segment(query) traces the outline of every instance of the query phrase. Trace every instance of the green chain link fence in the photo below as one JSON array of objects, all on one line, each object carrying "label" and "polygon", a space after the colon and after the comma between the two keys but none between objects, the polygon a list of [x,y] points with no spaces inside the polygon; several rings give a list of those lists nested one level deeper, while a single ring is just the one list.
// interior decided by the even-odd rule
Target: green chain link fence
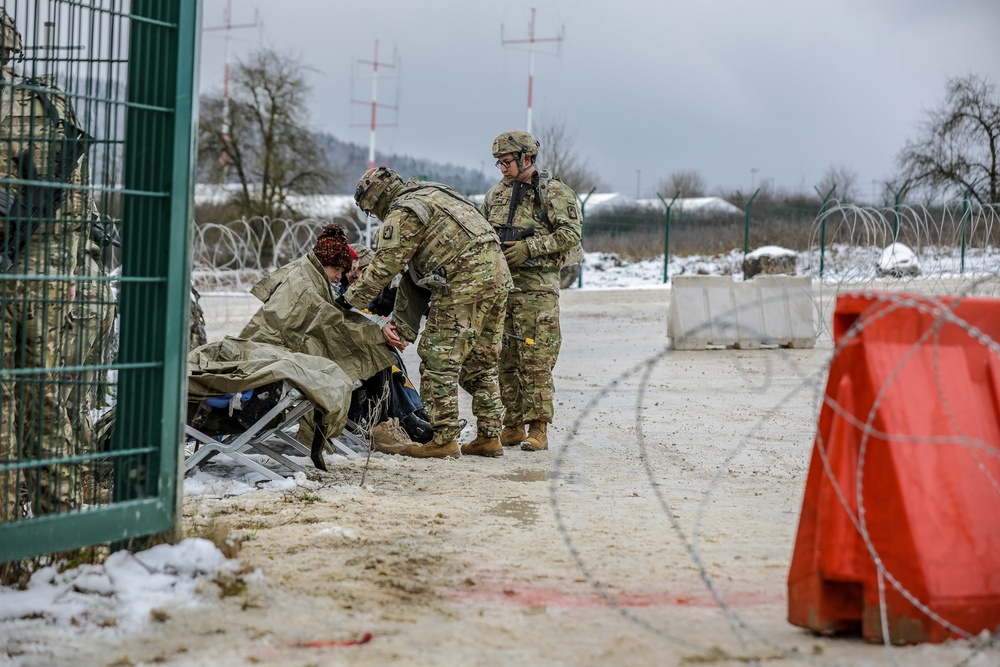
[{"label": "green chain link fence", "polygon": [[0,52],[10,57],[0,85],[0,240],[4,251],[0,290],[3,354],[0,363],[0,563],[178,529],[178,471],[185,390],[190,261],[189,252],[199,15],[198,0],[5,1],[4,8],[13,22],[0,37]]}]

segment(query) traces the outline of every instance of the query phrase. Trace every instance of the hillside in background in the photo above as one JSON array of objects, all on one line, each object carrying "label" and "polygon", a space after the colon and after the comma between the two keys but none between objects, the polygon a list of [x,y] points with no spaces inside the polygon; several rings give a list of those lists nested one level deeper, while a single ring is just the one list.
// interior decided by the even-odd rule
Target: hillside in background
[{"label": "hillside in background", "polygon": [[[405,179],[413,177],[447,184],[464,194],[482,194],[499,179],[489,180],[480,171],[458,166],[448,163],[443,164],[432,160],[394,154],[386,154],[376,150],[376,164],[388,166],[396,171]],[[353,190],[354,185],[367,168],[368,148],[359,144],[344,142],[329,134],[323,133],[317,135],[317,140],[321,142],[333,168],[343,175],[341,189],[345,192]]]}]

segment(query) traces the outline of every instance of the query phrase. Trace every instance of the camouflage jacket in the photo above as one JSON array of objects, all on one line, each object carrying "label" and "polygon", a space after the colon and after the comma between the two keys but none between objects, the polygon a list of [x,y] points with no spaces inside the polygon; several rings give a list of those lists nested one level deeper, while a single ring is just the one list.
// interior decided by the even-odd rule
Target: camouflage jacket
[{"label": "camouflage jacket", "polygon": [[373,259],[356,282],[349,287],[345,295],[348,302],[359,307],[367,303],[405,267],[409,267],[410,274],[418,284],[424,279],[438,277],[425,283],[431,291],[431,305],[469,303],[481,300],[487,295],[511,289],[511,276],[501,253],[498,239],[492,228],[473,206],[448,186],[410,179],[402,188],[391,203],[385,220],[376,235],[377,245]]},{"label": "camouflage jacket", "polygon": [[[78,261],[78,249],[83,233],[84,221],[89,221],[95,206],[89,191],[78,186],[89,186],[85,153],[75,164],[60,165],[68,133],[81,138],[87,146],[91,140],[84,132],[65,92],[53,85],[50,79],[26,79],[9,66],[0,73],[0,187],[7,195],[9,204],[20,190],[17,181],[23,179],[24,157],[30,156],[39,180],[50,180],[58,176],[69,187],[62,192],[61,204],[51,218],[38,220],[38,227],[22,254],[28,258],[27,272],[33,273],[73,275]],[[0,218],[0,238],[6,238],[5,222]],[[67,224],[68,221],[80,221],[76,224]],[[42,88],[42,93],[31,89]]]},{"label": "camouflage jacket", "polygon": [[329,281],[319,261],[310,251],[304,256],[287,264],[261,280],[251,289],[251,293],[264,302],[241,332],[240,338],[273,345],[295,352],[324,357],[337,363],[352,380],[367,379],[393,363],[393,357],[382,336],[380,327],[359,313],[346,312],[335,304]]},{"label": "camouflage jacket", "polygon": [[[548,193],[543,202],[535,188],[529,188],[515,211],[512,223],[515,228],[522,229],[534,228],[535,234],[526,238],[533,266],[523,266],[511,268],[514,284],[514,292],[539,291],[559,293],[559,273],[565,255],[581,243],[581,220],[575,192],[558,179],[552,178],[548,180]],[[513,182],[504,179],[487,192],[480,210],[496,230],[506,225],[513,193]]]}]

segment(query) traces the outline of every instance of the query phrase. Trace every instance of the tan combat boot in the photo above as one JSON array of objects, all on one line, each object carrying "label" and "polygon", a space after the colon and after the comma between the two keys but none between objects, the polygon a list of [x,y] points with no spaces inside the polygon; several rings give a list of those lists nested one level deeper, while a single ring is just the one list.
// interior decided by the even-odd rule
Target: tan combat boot
[{"label": "tan combat boot", "polygon": [[547,450],[548,446],[547,437],[547,423],[540,421],[534,421],[529,424],[527,439],[521,444],[521,449],[525,451],[538,451]]},{"label": "tan combat boot", "polygon": [[416,458],[458,458],[460,451],[457,441],[453,441],[443,444],[432,441],[425,444],[415,444],[405,449],[400,453],[404,455]]},{"label": "tan combat boot", "polygon": [[466,456],[471,455],[490,457],[499,457],[503,455],[503,447],[500,439],[496,436],[490,436],[478,435],[475,439],[469,443],[461,447],[461,453]]},{"label": "tan combat boot", "polygon": [[397,418],[391,418],[376,425],[370,430],[371,446],[374,451],[389,454],[401,454],[408,448],[419,444],[412,441],[400,425]]},{"label": "tan combat boot", "polygon": [[525,433],[524,424],[516,426],[504,426],[499,436],[502,446],[518,446],[525,438]]}]

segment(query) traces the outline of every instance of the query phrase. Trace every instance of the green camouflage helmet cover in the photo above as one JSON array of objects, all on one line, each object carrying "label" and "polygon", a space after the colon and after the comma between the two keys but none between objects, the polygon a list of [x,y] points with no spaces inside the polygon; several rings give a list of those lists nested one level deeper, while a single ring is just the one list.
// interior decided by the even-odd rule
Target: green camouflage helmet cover
[{"label": "green camouflage helmet cover", "polygon": [[509,154],[537,155],[540,145],[538,141],[533,138],[531,134],[525,131],[517,130],[504,132],[495,139],[492,146],[492,153],[494,157],[498,158],[502,155]]},{"label": "green camouflage helmet cover", "polygon": [[23,45],[22,38],[12,18],[4,7],[0,7],[0,54],[5,64],[9,56],[7,52],[23,53]]},{"label": "green camouflage helmet cover", "polygon": [[381,166],[369,170],[361,177],[356,187],[354,198],[356,203],[361,210],[368,214],[372,214],[376,211],[379,201],[387,190],[391,189],[393,185],[402,185],[402,180],[398,174],[387,167]]}]

